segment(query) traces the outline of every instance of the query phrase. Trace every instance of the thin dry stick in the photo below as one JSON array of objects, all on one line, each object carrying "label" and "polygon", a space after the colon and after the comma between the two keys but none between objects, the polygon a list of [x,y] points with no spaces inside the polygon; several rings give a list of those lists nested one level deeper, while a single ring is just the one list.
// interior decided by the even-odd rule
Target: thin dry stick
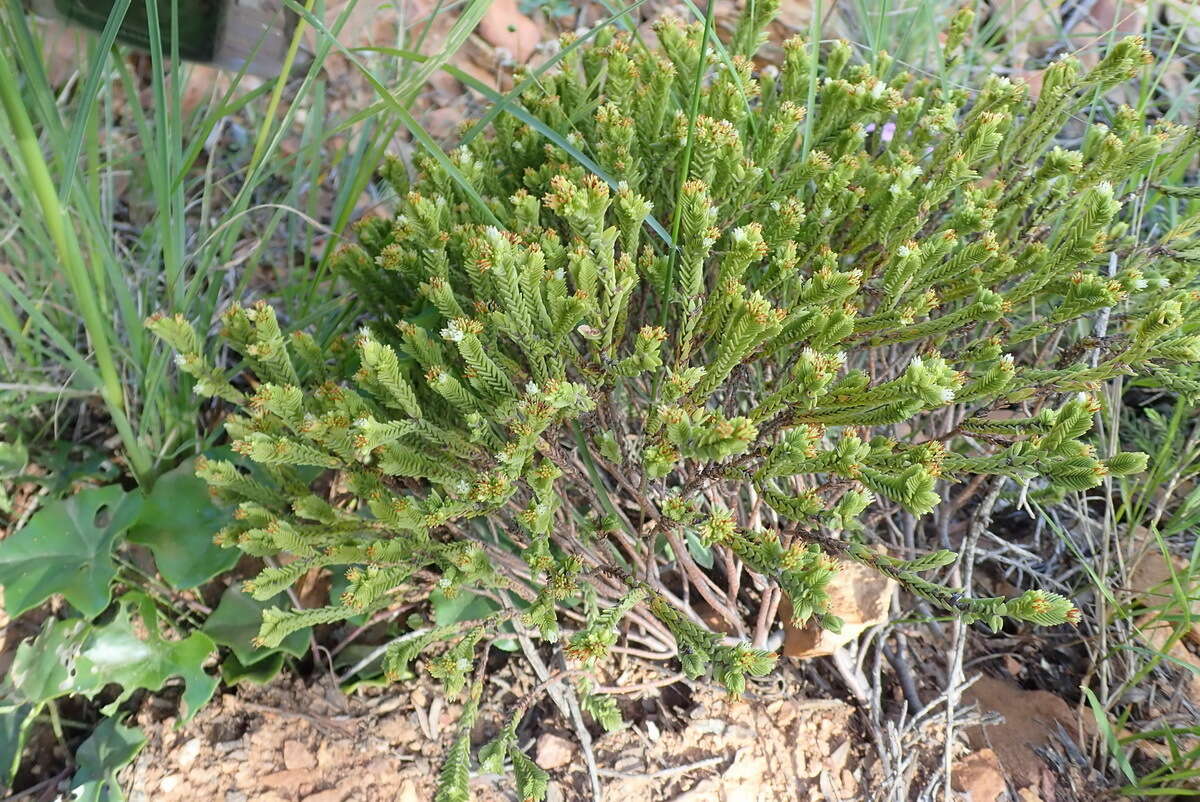
[{"label": "thin dry stick", "polygon": [[[945,802],[954,802],[951,787],[955,709],[960,692],[959,685],[964,680],[962,668],[966,629],[962,619],[957,618],[954,625],[954,651],[949,674],[946,701],[945,749],[943,757],[943,770],[945,775],[944,796]],[[962,588],[965,593],[970,593],[976,544],[985,529],[990,525],[992,512],[1004,481],[1004,477],[995,477],[987,493],[974,512],[960,563],[962,567]]]},{"label": "thin dry stick", "polygon": [[693,585],[708,604],[729,623],[740,636],[746,637],[745,628],[735,609],[731,609],[727,599],[723,598],[708,578],[695,563],[687,549],[673,528],[664,528],[663,533],[675,555],[677,564],[682,568]]},{"label": "thin dry stick", "polygon": [[722,756],[716,756],[680,766],[670,767],[647,773],[635,773],[602,768],[598,769],[600,776],[628,779],[659,779],[685,773],[699,769],[715,766],[724,762],[726,758]]}]

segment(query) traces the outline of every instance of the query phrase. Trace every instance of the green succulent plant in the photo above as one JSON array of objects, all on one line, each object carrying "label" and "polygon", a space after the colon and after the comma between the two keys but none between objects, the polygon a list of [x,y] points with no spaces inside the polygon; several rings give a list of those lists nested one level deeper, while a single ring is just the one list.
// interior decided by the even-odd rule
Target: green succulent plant
[{"label": "green succulent plant", "polygon": [[[1179,177],[1197,151],[1197,132],[1120,109],[1106,123],[1078,124],[1078,114],[1095,96],[1136,75],[1150,56],[1136,37],[1117,42],[1090,72],[1068,55],[1049,66],[1036,100],[1022,83],[994,75],[970,93],[899,71],[884,52],[857,64],[848,45],[785,41],[778,65],[755,61],[776,3],[758,2],[722,50],[709,46],[702,25],[661,20],[654,49],[605,28],[587,46],[564,37],[560,67],[523,93],[519,106],[444,158],[420,158],[414,178],[395,160],[380,169],[400,193],[396,217],[365,219],[335,262],[362,315],[354,341],[317,342],[305,331],[285,336],[270,305],[232,306],[222,318],[220,343],[243,359],[232,383],[186,320],[158,317],[148,324],[175,349],[199,391],[228,401],[227,434],[256,471],[209,459],[197,471],[238,513],[219,541],[255,556],[290,555],[248,584],[256,598],[269,598],[315,567],[345,571],[349,586],[338,603],[318,610],[268,610],[259,639],[273,645],[296,629],[383,608],[399,589],[488,594],[506,604],[481,620],[437,628],[390,648],[385,665],[394,676],[421,652],[451,694],[469,686],[468,722],[480,693],[469,678],[483,638],[514,628],[557,642],[564,607],[590,611],[563,646],[572,660],[603,661],[628,617],[678,654],[688,676],[710,673],[736,694],[774,663],[758,638],[713,633],[682,592],[756,611],[762,587],[776,584],[790,599],[794,622],[839,627],[825,592],[840,559],[866,563],[952,614],[998,626],[1004,617],[1046,626],[1076,620],[1071,601],[1035,587],[1014,598],[972,598],[927,577],[956,558],[940,548],[899,560],[870,548],[871,522],[902,509],[918,517],[934,511],[953,484],[981,476],[1005,477],[1048,499],[1144,468],[1143,454],[1098,455],[1085,439],[1099,408],[1095,391],[1115,376],[1152,376],[1163,385],[1196,389],[1182,365],[1200,358],[1196,217],[1149,237],[1124,210]],[[516,747],[515,719],[486,757],[513,760],[524,797],[541,798],[545,777]],[[469,748],[461,738],[444,775],[444,799],[465,798]],[[1083,126],[1077,150],[1055,144],[1066,126]],[[304,468],[334,476],[319,494]],[[964,12],[950,25],[960,43],[971,22]]]}]

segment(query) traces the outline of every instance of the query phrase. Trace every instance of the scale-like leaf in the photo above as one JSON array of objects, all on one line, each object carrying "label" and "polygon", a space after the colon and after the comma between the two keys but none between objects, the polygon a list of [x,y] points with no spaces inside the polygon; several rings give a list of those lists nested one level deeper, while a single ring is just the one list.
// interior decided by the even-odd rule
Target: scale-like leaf
[{"label": "scale-like leaf", "polygon": [[256,600],[236,587],[229,587],[222,596],[219,604],[201,629],[217,644],[229,647],[242,667],[249,667],[269,657],[276,651],[285,652],[295,657],[303,656],[307,652],[309,628],[300,629],[286,636],[275,650],[255,646],[252,641],[258,635],[264,609],[280,606],[272,601],[262,602]]}]

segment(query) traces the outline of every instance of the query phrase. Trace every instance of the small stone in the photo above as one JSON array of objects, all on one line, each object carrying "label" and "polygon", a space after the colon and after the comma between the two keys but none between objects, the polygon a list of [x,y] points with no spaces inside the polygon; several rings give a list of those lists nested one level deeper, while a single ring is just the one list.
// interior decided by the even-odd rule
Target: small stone
[{"label": "small stone", "polygon": [[289,740],[284,742],[282,751],[284,764],[287,769],[308,769],[316,766],[317,761],[308,748],[300,742],[295,740]]},{"label": "small stone", "polygon": [[201,739],[197,738],[192,738],[181,746],[176,754],[176,760],[180,767],[186,769],[194,762],[199,755],[203,745]]},{"label": "small stone", "polygon": [[1007,798],[1007,786],[997,756],[992,749],[986,748],[961,759],[954,764],[952,775],[952,784],[955,789],[967,793],[971,802],[992,802]]},{"label": "small stone", "polygon": [[652,720],[648,719],[644,722],[647,736],[651,742],[657,742],[661,737],[661,732],[656,723]]},{"label": "small stone", "polygon": [[225,792],[224,802],[248,802],[248,797],[244,792],[233,790]]},{"label": "small stone", "polygon": [[422,736],[417,725],[408,715],[396,715],[388,718],[381,722],[377,729],[377,734],[392,744],[408,744],[416,741]]},{"label": "small stone", "polygon": [[182,780],[181,775],[172,774],[162,778],[159,783],[159,790],[164,793],[170,793],[179,785]]},{"label": "small stone", "polygon": [[626,772],[630,773],[645,769],[643,763],[637,756],[630,755],[620,757],[614,762],[613,767],[616,771]]},{"label": "small stone", "polygon": [[830,753],[825,762],[825,766],[826,770],[834,773],[840,772],[845,765],[849,756],[850,748],[850,741],[848,739]]},{"label": "small stone", "polygon": [[304,769],[289,769],[269,774],[260,778],[259,783],[266,788],[298,790],[301,786],[315,784],[315,777],[312,771]]},{"label": "small stone", "polygon": [[540,767],[546,770],[554,770],[567,765],[571,762],[574,751],[574,745],[571,741],[551,733],[544,733],[538,738],[536,746],[535,761]]},{"label": "small stone", "polygon": [[397,802],[421,802],[421,798],[415,783],[410,780],[405,780],[400,786],[397,798]]},{"label": "small stone", "polygon": [[308,795],[303,798],[303,802],[342,802],[346,799],[348,791],[335,788]]}]

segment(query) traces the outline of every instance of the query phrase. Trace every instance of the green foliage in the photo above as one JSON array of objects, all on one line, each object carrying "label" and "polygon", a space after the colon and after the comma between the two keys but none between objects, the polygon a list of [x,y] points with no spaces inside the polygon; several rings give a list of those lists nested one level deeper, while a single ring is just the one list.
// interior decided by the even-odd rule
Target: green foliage
[{"label": "green foliage", "polygon": [[[774,655],[714,633],[661,578],[665,538],[673,563],[700,571],[680,539],[699,523],[695,540],[777,584],[791,597],[796,619],[838,628],[825,592],[839,556],[867,563],[947,611],[998,626],[1004,616],[1045,626],[1076,620],[1070,601],[1035,588],[1013,599],[968,599],[927,576],[952,558],[944,551],[906,561],[881,555],[861,542],[871,516],[931,513],[956,483],[990,475],[1019,483],[1028,498],[1052,499],[1143,468],[1143,456],[1116,452],[1102,459],[1085,439],[1100,408],[1095,391],[1124,375],[1189,378],[1179,367],[1200,357],[1195,226],[1171,232],[1171,249],[1139,229],[1125,199],[1147,196],[1168,165],[1186,165],[1196,154],[1196,132],[1162,121],[1148,125],[1129,110],[1088,127],[1075,151],[1054,144],[1059,135],[1097,95],[1135,76],[1149,55],[1136,37],[1117,42],[1090,73],[1070,55],[1050,66],[1036,102],[1021,83],[994,76],[972,93],[891,69],[890,59],[857,65],[842,42],[814,61],[817,45],[791,39],[777,72],[755,71],[749,59],[776,4],[765,3],[737,29],[728,62],[716,57],[700,26],[661,20],[656,52],[607,29],[522,94],[519,108],[454,152],[421,159],[394,221],[371,220],[333,262],[359,300],[361,332],[315,353],[305,336],[286,338],[269,306],[233,307],[223,316],[222,342],[243,357],[257,390],[243,401],[207,368],[215,351],[178,322],[149,324],[183,354],[182,367],[236,408],[225,424],[237,450],[257,465],[254,477],[229,463],[205,462],[197,470],[239,513],[219,539],[256,556],[295,556],[249,583],[255,598],[271,597],[312,567],[342,567],[349,583],[341,604],[317,610],[266,610],[259,640],[271,646],[296,629],[377,609],[421,572],[446,599],[472,591],[521,601],[523,623],[557,641],[557,607],[585,602],[592,613],[564,649],[585,664],[606,658],[625,618],[637,612],[671,635],[687,676],[711,675],[736,695],[773,665]],[[464,688],[477,642],[512,617],[493,613],[470,627],[441,626],[399,642],[386,661],[393,676],[428,648],[427,667],[453,694]],[[443,771],[442,799],[466,794],[467,742],[460,736]],[[340,493],[314,500],[307,468],[330,472]],[[964,14],[951,24],[953,51],[971,23]]]},{"label": "green foliage", "polygon": [[171,587],[182,590],[198,586],[216,575],[232,568],[237,559],[236,553],[221,549],[212,542],[212,537],[228,520],[227,512],[214,505],[209,497],[207,485],[195,476],[194,461],[188,461],[159,477],[151,491],[145,497],[140,514],[126,535],[127,541],[148,547],[153,554],[158,572]]},{"label": "green foliage", "polygon": [[282,665],[282,658],[285,653],[299,658],[308,651],[308,631],[303,629],[292,632],[273,648],[265,648],[254,645],[254,640],[260,626],[264,611],[269,607],[277,606],[279,599],[260,603],[234,586],[224,592],[217,607],[205,620],[202,630],[215,644],[230,647],[232,660],[227,659],[230,674],[226,674],[226,665],[222,664],[222,671],[227,681],[252,676],[259,678],[261,674],[252,672],[256,667],[261,670],[275,668],[266,672],[268,680]]},{"label": "green foliage", "polygon": [[139,729],[124,727],[114,716],[103,720],[76,751],[75,759],[78,767],[71,781],[71,798],[83,802],[121,802],[125,799],[117,779],[116,772],[134,759],[146,742],[146,737]]},{"label": "green foliage", "polygon": [[15,771],[28,728],[39,713],[56,699],[74,694],[94,698],[115,683],[121,690],[100,709],[107,717],[85,745],[77,759],[81,769],[74,782],[99,799],[118,798],[103,795],[113,789],[108,773],[123,764],[111,754],[124,751],[129,760],[141,745],[140,732],[122,727],[114,717],[119,706],[137,690],[161,690],[172,676],[184,679],[182,720],[188,720],[212,697],[218,681],[203,669],[216,646],[206,634],[196,631],[181,639],[167,639],[161,629],[163,623],[151,598],[133,590],[118,599],[114,615],[105,623],[92,623],[83,619],[48,620],[41,633],[18,644],[10,670],[0,683],[0,746],[4,746],[5,764],[0,766],[0,781],[7,781]]},{"label": "green foliage", "polygon": [[[8,615],[17,616],[59,593],[84,617],[49,622],[38,638],[19,647],[7,683],[0,686],[0,748],[7,760],[0,768],[0,781],[14,772],[29,723],[42,707],[60,697],[75,694],[91,698],[111,682],[122,686],[123,692],[101,710],[105,716],[116,715],[118,706],[136,689],[159,690],[171,676],[182,676],[188,685],[183,698],[189,718],[212,695],[217,681],[201,668],[220,644],[233,649],[220,668],[226,680],[269,679],[282,667],[284,653],[300,656],[307,650],[306,632],[296,632],[272,650],[252,648],[250,641],[259,628],[263,610],[268,607],[231,589],[199,631],[186,615],[168,622],[157,613],[156,604],[169,611],[173,599],[121,557],[123,544],[148,546],[160,576],[169,588],[186,589],[200,585],[233,565],[239,554],[215,546],[212,536],[231,519],[226,511],[212,504],[206,483],[196,477],[190,461],[163,475],[150,492],[128,491],[116,485],[85,490],[42,507],[25,526],[0,543],[0,577]],[[112,588],[121,585],[143,588],[121,596],[110,616]],[[107,793],[103,777],[87,781],[95,793]],[[168,637],[159,633],[164,625],[173,630]]]},{"label": "green foliage", "polygon": [[34,515],[26,526],[0,543],[0,583],[4,588],[5,612],[14,617],[38,605],[55,593],[61,593],[74,607],[87,616],[96,616],[108,606],[111,593],[110,586],[118,571],[110,556],[115,542],[137,518],[142,505],[142,499],[115,486],[81,492],[65,500],[49,504]]},{"label": "green foliage", "polygon": [[153,601],[136,591],[122,597],[112,621],[95,626],[77,619],[53,622],[32,642],[22,643],[14,659],[10,677],[15,691],[37,705],[72,692],[92,697],[112,682],[123,687],[120,695],[101,709],[108,715],[137,689],[159,690],[172,676],[181,676],[186,682],[183,718],[190,718],[208,699],[216,688],[216,680],[204,671],[203,665],[214,649],[214,643],[204,633],[194,632],[182,640],[165,640],[160,630],[160,621]]}]

